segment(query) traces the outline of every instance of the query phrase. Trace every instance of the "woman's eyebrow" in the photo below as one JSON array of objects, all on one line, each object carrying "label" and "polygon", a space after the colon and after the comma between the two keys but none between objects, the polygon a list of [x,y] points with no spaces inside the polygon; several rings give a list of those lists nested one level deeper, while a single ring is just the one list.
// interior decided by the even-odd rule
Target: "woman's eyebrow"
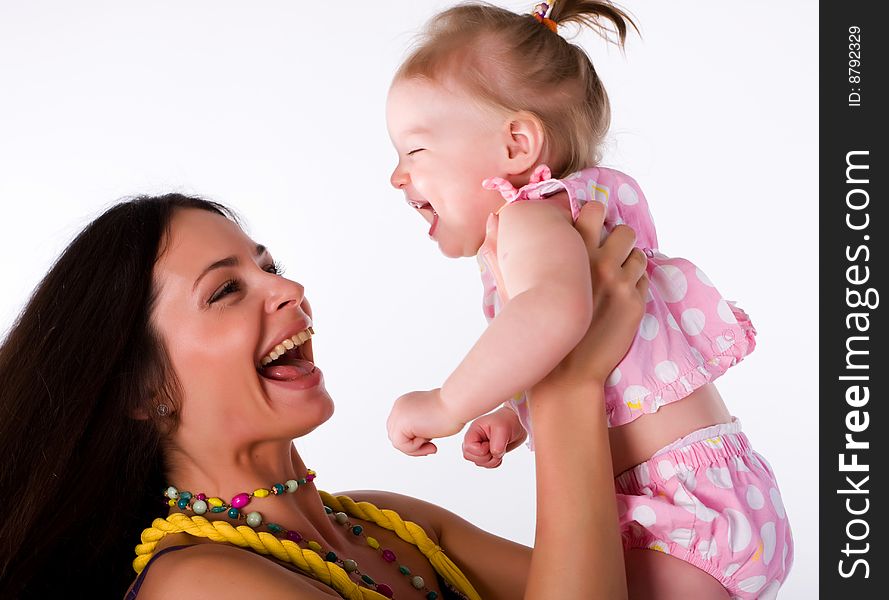
[{"label": "woman's eyebrow", "polygon": [[[204,269],[201,274],[197,278],[193,286],[193,291],[196,289],[200,281],[204,276],[213,271],[221,268],[238,266],[239,260],[237,256],[233,255],[214,262]],[[255,256],[260,256],[266,253],[267,249],[263,244],[257,244],[255,248]]]}]

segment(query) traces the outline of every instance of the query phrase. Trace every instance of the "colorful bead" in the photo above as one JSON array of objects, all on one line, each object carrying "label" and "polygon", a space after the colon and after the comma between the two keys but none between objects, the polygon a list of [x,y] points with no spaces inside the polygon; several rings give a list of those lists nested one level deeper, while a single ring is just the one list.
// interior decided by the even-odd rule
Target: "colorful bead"
[{"label": "colorful bead", "polygon": [[276,534],[281,532],[283,529],[283,527],[275,523],[269,523],[265,526],[269,529],[269,531]]},{"label": "colorful bead", "polygon": [[199,499],[194,502],[192,506],[192,511],[198,515],[202,515],[206,513],[208,509],[208,504],[203,500]]},{"label": "colorful bead", "polygon": [[311,482],[315,479],[317,474],[313,471],[309,471],[308,475],[305,478],[307,482]]},{"label": "colorful bead", "polygon": [[191,499],[192,497],[192,493],[187,491],[184,491],[179,494],[180,499],[184,499],[187,501]]},{"label": "colorful bead", "polygon": [[249,494],[245,493],[240,493],[232,498],[231,502],[231,506],[238,509],[242,508],[250,502],[250,498]]},{"label": "colorful bead", "polygon": [[375,581],[369,576],[365,574],[362,574],[361,577],[362,581],[371,586],[375,586]]},{"label": "colorful bead", "polygon": [[391,587],[384,583],[380,583],[376,585],[375,591],[384,596],[388,598],[393,598],[394,592]]},{"label": "colorful bead", "polygon": [[430,591],[426,596],[426,600],[437,600],[438,596],[438,594],[434,591]]},{"label": "colorful bead", "polygon": [[240,513],[240,511],[236,508],[233,507],[228,510],[227,515],[230,519],[237,519]]},{"label": "colorful bead", "polygon": [[325,505],[324,508],[325,512],[329,515],[333,513],[333,509]]},{"label": "colorful bead", "polygon": [[322,549],[321,545],[315,541],[314,540],[310,540],[307,544],[309,548],[316,552],[320,552]]},{"label": "colorful bead", "polygon": [[333,516],[335,516],[335,520],[340,524],[345,524],[348,520],[348,516],[346,513],[342,512],[338,512]]},{"label": "colorful bead", "polygon": [[358,569],[358,565],[356,561],[351,559],[347,559],[343,561],[343,569],[347,572],[353,572]]},{"label": "colorful bead", "polygon": [[423,578],[419,576],[414,576],[411,580],[411,584],[417,589],[421,589],[425,586],[425,582]]},{"label": "colorful bead", "polygon": [[378,549],[380,548],[380,544],[379,543],[375,538],[369,536],[367,537],[366,538],[366,542],[370,547],[374,549]]},{"label": "colorful bead", "polygon": [[291,541],[295,543],[300,543],[303,539],[301,534],[295,531],[288,531],[286,534],[286,538]]},{"label": "colorful bead", "polygon": [[272,486],[273,492],[276,495],[284,494],[285,488],[282,484],[278,483],[277,483]]},{"label": "colorful bead", "polygon": [[261,488],[257,488],[259,489],[254,490],[253,494],[255,497],[262,498],[269,496],[270,492],[268,489]]},{"label": "colorful bead", "polygon": [[220,498],[216,497],[211,497],[207,499],[207,501],[211,506],[216,507],[220,507],[224,505],[223,501]]},{"label": "colorful bead", "polygon": [[297,481],[298,485],[304,485],[308,483],[308,480],[304,478],[302,478]]},{"label": "colorful bead", "polygon": [[249,526],[253,528],[259,527],[262,522],[262,518],[261,513],[253,511],[247,514],[246,517],[246,521]]},{"label": "colorful bead", "polygon": [[354,535],[357,536],[361,535],[363,531],[363,527],[359,525],[354,525],[351,530]]},{"label": "colorful bead", "polygon": [[396,561],[396,555],[392,550],[388,549],[384,549],[382,553],[382,557],[385,561],[390,563]]},{"label": "colorful bead", "polygon": [[172,507],[176,505],[176,500],[171,499],[169,501],[168,499],[168,504],[171,508]]},{"label": "colorful bead", "polygon": [[329,551],[325,556],[325,561],[334,563],[336,562],[338,557],[337,556],[333,551]]},{"label": "colorful bead", "polygon": [[177,488],[173,487],[174,486],[169,486],[165,492],[166,497],[173,500],[178,499],[179,494]]},{"label": "colorful bead", "polygon": [[198,493],[200,494],[197,494],[196,498],[201,501],[206,501],[207,499],[207,498],[206,494],[202,493]]},{"label": "colorful bead", "polygon": [[292,493],[296,491],[298,487],[298,483],[296,480],[290,479],[292,480],[287,480],[285,483],[286,490],[288,493]]},{"label": "colorful bead", "polygon": [[224,512],[228,509],[224,506],[213,506],[209,509],[211,513],[219,513]]},{"label": "colorful bead", "polygon": [[404,565],[400,565],[399,568],[399,572],[403,575],[408,576],[412,573],[408,567]]},{"label": "colorful bead", "polygon": [[185,509],[188,505],[189,503],[188,499],[186,499],[181,497],[176,501],[176,505],[181,509]]}]

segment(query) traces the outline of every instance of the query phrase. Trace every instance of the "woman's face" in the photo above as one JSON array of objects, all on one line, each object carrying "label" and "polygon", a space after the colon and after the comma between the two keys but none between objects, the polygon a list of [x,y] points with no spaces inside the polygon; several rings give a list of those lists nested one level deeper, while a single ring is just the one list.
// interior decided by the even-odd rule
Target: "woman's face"
[{"label": "woman's face", "polygon": [[[236,444],[275,439],[290,439],[306,434],[333,414],[333,403],[326,390],[320,370],[314,367],[307,329],[312,326],[311,313],[301,285],[281,276],[269,252],[246,236],[238,226],[221,215],[198,209],[179,209],[173,217],[170,232],[153,272],[157,297],[152,319],[168,352],[182,394],[177,435],[212,442],[221,438]],[[274,349],[289,351],[266,367]]]}]

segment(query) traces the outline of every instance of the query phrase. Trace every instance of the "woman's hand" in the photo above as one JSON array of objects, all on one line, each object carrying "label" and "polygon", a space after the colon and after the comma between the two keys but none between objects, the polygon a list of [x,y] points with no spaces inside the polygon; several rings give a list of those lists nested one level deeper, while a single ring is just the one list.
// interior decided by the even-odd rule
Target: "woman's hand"
[{"label": "woman's hand", "polygon": [[575,348],[541,383],[563,386],[602,384],[626,353],[635,337],[644,309],[649,282],[645,272],[647,261],[645,254],[634,247],[635,235],[632,229],[624,225],[617,226],[601,245],[605,208],[600,202],[588,202],[582,209],[576,227],[583,238],[589,254],[593,297],[593,317],[587,333]]}]

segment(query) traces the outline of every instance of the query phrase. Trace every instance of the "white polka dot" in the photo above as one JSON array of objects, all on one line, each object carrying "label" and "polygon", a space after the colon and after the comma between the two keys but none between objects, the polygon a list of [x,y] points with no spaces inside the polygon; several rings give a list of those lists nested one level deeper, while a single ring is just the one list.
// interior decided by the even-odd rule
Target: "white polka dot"
[{"label": "white polka dot", "polygon": [[644,339],[650,341],[654,339],[657,335],[659,330],[659,324],[655,316],[651,314],[645,314],[641,321],[639,329],[639,335]]},{"label": "white polka dot", "polygon": [[742,458],[738,456],[734,457],[735,461],[735,465],[736,471],[740,472],[744,472],[748,473],[751,472],[750,470],[744,462]]},{"label": "white polka dot", "polygon": [[678,302],[684,298],[688,289],[688,283],[686,277],[680,269],[671,265],[662,265],[655,268],[651,274],[651,283],[661,294],[663,298],[666,302]]},{"label": "white polka dot", "polygon": [[679,375],[679,368],[673,361],[667,360],[661,362],[655,366],[655,372],[658,378],[664,383],[671,383],[677,379]]},{"label": "white polka dot", "polygon": [[693,514],[699,519],[706,522],[712,522],[718,516],[717,512],[705,506],[696,498],[690,496],[681,485],[676,491],[674,495],[674,503],[680,506],[689,512]]},{"label": "white polka dot", "polygon": [[716,487],[724,489],[732,489],[733,485],[728,467],[710,467],[706,469],[706,475],[709,481]]},{"label": "white polka dot", "polygon": [[646,397],[651,394],[650,390],[643,386],[639,385],[630,385],[625,390],[623,394],[623,401],[631,408],[640,408],[642,407],[631,406],[641,402]]},{"label": "white polka dot", "polygon": [[720,299],[717,305],[717,312],[720,318],[725,322],[729,324],[736,324],[737,321],[728,303],[724,299]]},{"label": "white polka dot", "polygon": [[705,560],[709,560],[717,554],[717,546],[716,539],[714,538],[710,540],[703,540],[698,543],[698,550],[701,556]]},{"label": "white polka dot", "polygon": [[775,580],[770,583],[757,598],[757,600],[774,600],[776,599],[781,585],[779,581]]},{"label": "white polka dot", "polygon": [[615,368],[608,377],[605,382],[605,387],[612,387],[616,385],[621,381],[622,374],[619,368]]},{"label": "white polka dot", "polygon": [[730,577],[740,568],[740,564],[730,564],[726,569],[724,573],[725,578],[726,577]]},{"label": "white polka dot", "polygon": [[752,530],[748,519],[739,511],[733,509],[727,508],[724,513],[728,521],[728,534],[729,546],[734,553],[744,549],[750,544],[752,537]]},{"label": "white polka dot", "polygon": [[681,325],[683,330],[688,334],[694,336],[700,334],[704,327],[706,319],[704,313],[700,310],[696,308],[688,308],[681,315]]},{"label": "white polka dot", "polygon": [[[705,360],[703,356],[696,348],[692,347],[691,346],[690,350],[693,356],[694,356],[697,361],[699,365],[703,365],[705,362]],[[678,330],[678,325],[677,328]]]},{"label": "white polka dot", "polygon": [[769,495],[777,515],[782,519],[786,518],[785,517],[785,509],[780,494],[777,489],[773,487],[769,489]]},{"label": "white polka dot", "polygon": [[667,321],[669,326],[673,329],[678,331],[681,329],[672,314],[668,314],[667,317]]},{"label": "white polka dot", "polygon": [[766,577],[762,575],[758,575],[744,579],[738,583],[738,587],[745,592],[750,593],[755,593],[765,585],[766,581]]},{"label": "white polka dot", "polygon": [[586,191],[582,188],[577,188],[575,191],[575,198],[580,201],[585,201],[587,200]]},{"label": "white polka dot", "polygon": [[694,530],[692,529],[678,528],[669,533],[669,537],[673,542],[687,549],[688,549],[695,536]]},{"label": "white polka dot", "polygon": [[755,485],[749,485],[746,494],[746,500],[751,509],[758,510],[764,507],[765,501],[763,494]]},{"label": "white polka dot", "polygon": [[[676,475],[689,491],[693,492],[696,487],[696,480],[693,469],[684,463],[677,463],[676,468]],[[687,450],[687,448],[683,448],[679,450]]]},{"label": "white polka dot", "polygon": [[710,280],[700,269],[696,267],[696,274],[699,280],[704,284],[710,287],[714,287],[713,283]]},{"label": "white polka dot", "polygon": [[675,476],[675,469],[673,463],[669,462],[671,461],[664,460],[659,461],[657,466],[658,472],[661,478],[666,481],[670,479]]},{"label": "white polka dot", "polygon": [[638,203],[638,195],[631,185],[624,183],[618,188],[618,197],[621,203],[627,205],[634,205]]},{"label": "white polka dot", "polygon": [[632,519],[634,520],[644,527],[648,527],[656,523],[656,515],[653,509],[646,505],[640,505],[633,510],[632,515]]},{"label": "white polka dot", "polygon": [[[783,546],[782,559],[782,572],[786,573],[786,560],[789,548],[789,538]],[[788,530],[788,538],[789,536],[789,528]]]},{"label": "white polka dot", "polygon": [[774,556],[776,545],[776,527],[774,522],[768,522],[763,525],[760,532],[763,544],[763,558],[764,564],[768,565]]}]

